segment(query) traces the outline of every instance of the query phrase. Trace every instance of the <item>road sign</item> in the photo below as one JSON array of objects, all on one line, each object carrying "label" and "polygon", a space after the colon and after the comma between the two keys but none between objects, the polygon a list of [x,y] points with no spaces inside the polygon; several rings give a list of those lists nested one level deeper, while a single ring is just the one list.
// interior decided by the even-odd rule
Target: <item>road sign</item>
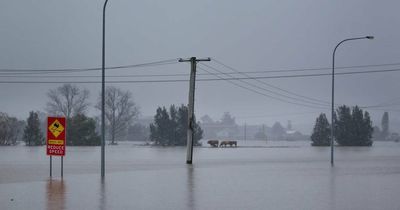
[{"label": "road sign", "polygon": [[47,155],[54,156],[65,156],[66,134],[66,122],[65,117],[48,117],[47,130],[47,143],[46,145]]}]

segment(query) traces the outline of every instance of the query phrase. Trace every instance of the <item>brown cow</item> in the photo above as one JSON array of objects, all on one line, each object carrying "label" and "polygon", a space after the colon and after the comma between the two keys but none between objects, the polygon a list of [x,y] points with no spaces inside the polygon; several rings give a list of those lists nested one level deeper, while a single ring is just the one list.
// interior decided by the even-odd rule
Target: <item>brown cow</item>
[{"label": "brown cow", "polygon": [[218,146],[223,147],[223,146],[226,147],[229,143],[229,141],[221,141],[220,145]]},{"label": "brown cow", "polygon": [[213,147],[218,147],[219,141],[217,140],[210,140],[206,142],[208,143],[208,144]]},{"label": "brown cow", "polygon": [[229,146],[233,147],[233,146],[237,147],[237,141],[224,140],[226,141],[221,141],[220,145],[218,146],[223,147],[225,147],[229,145]]},{"label": "brown cow", "polygon": [[229,141],[229,145],[232,147],[233,146],[237,147],[237,141]]}]

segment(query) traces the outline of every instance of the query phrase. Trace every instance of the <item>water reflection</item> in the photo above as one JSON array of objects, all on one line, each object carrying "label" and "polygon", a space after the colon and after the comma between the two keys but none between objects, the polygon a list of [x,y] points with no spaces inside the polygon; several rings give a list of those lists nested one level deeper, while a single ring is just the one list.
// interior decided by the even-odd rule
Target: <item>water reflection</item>
[{"label": "water reflection", "polygon": [[106,207],[106,185],[104,177],[103,179],[102,177],[100,182],[99,197],[99,208],[100,210],[104,210],[108,209]]},{"label": "water reflection", "polygon": [[187,209],[196,209],[196,196],[194,195],[195,189],[195,183],[194,170],[195,170],[193,165],[188,165],[187,168],[187,178],[186,182],[187,188]]},{"label": "water reflection", "polygon": [[61,178],[61,180],[57,180],[49,179],[47,182],[46,186],[47,200],[47,210],[62,210],[66,209],[65,202],[66,204],[65,197],[66,191],[66,187],[64,182]]},{"label": "water reflection", "polygon": [[330,177],[329,184],[329,193],[330,201],[329,199],[330,204],[330,206],[329,204],[331,210],[335,210],[336,208],[335,204],[336,202],[336,175],[337,177],[336,169],[337,171],[336,167],[331,167],[330,170],[329,179]]}]

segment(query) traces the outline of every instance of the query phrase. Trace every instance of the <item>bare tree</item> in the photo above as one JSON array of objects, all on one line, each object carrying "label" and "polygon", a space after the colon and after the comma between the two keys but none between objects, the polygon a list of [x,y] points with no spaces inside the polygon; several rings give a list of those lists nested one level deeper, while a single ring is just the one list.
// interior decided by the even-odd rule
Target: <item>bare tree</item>
[{"label": "bare tree", "polygon": [[[125,90],[125,92],[118,88],[111,86],[107,86],[105,93],[105,115],[107,122],[110,138],[111,136],[111,144],[115,144],[116,140],[124,136],[127,130],[128,126],[132,123],[133,119],[137,117],[139,113],[139,109],[133,100],[131,92]],[[99,97],[99,101],[96,107],[101,111],[101,97]]]},{"label": "bare tree", "polygon": [[59,87],[55,89],[51,89],[47,94],[50,101],[47,104],[46,110],[51,114],[56,115],[62,115],[69,118],[78,114],[83,114],[87,109],[89,105],[87,101],[90,92],[86,89],[81,90],[75,85],[67,84],[63,84],[65,85]]}]

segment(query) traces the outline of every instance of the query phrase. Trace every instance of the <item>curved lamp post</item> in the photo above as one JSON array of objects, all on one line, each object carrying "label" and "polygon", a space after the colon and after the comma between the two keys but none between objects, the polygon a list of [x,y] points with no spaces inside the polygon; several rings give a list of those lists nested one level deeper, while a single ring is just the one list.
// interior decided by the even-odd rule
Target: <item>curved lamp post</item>
[{"label": "curved lamp post", "polygon": [[101,109],[101,177],[104,178],[105,176],[105,13],[108,0],[105,0],[103,10],[102,40],[102,88],[101,95],[102,100]]},{"label": "curved lamp post", "polygon": [[372,36],[367,36],[363,37],[360,37],[345,39],[338,43],[334,49],[333,53],[332,72],[332,95],[331,114],[331,164],[333,167],[334,163],[334,83],[335,65],[335,54],[337,49],[343,42],[355,40],[366,39],[374,39],[374,37]]}]

